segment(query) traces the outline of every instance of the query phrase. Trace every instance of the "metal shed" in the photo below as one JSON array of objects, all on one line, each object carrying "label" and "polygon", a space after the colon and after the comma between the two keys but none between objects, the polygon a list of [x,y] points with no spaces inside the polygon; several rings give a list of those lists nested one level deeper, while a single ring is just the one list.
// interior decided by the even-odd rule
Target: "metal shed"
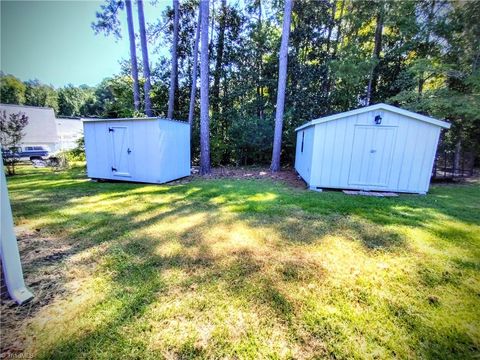
[{"label": "metal shed", "polygon": [[190,125],[186,122],[160,118],[126,118],[124,119],[83,119],[85,142],[85,148],[87,164],[87,173],[90,178],[155,183],[164,183],[190,175]]},{"label": "metal shed", "polygon": [[313,191],[328,188],[401,192],[424,194],[428,192],[434,159],[441,129],[451,128],[449,123],[385,104],[376,104],[370,106],[313,120],[296,129],[297,134],[295,168]]}]

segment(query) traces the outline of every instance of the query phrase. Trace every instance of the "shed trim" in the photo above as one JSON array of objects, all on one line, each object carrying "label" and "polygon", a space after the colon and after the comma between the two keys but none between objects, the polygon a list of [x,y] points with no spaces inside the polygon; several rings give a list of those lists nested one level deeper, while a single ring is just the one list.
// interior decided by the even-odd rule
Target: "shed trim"
[{"label": "shed trim", "polygon": [[157,117],[139,117],[135,118],[81,118],[82,122],[107,122],[126,121],[147,120],[161,120],[170,121],[183,124],[189,125],[190,124],[186,121],[173,119]]},{"label": "shed trim", "polygon": [[342,118],[376,110],[386,110],[418,120],[438,126],[447,129],[451,127],[450,123],[436,119],[423,115],[410,111],[406,110],[390,105],[382,103],[377,104],[361,108],[345,112],[339,113],[321,118],[315,119],[295,129],[295,132],[311,126],[335,120]]}]

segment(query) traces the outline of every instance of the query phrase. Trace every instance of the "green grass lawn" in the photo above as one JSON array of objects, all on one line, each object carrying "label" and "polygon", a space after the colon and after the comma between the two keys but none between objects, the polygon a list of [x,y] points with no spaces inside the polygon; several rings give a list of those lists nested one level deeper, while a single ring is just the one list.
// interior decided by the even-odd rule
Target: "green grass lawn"
[{"label": "green grass lawn", "polygon": [[89,182],[81,168],[58,173],[25,167],[19,175],[8,179],[15,220],[21,228],[36,231],[50,242],[62,241],[70,246],[68,255],[57,262],[64,274],[61,294],[20,323],[17,330],[25,352],[40,358],[130,359],[187,358],[409,358],[478,358],[480,353],[480,184],[432,186],[428,196],[403,195],[393,198],[347,196],[339,192],[311,192],[268,180],[196,180],[182,185],[157,185]]}]

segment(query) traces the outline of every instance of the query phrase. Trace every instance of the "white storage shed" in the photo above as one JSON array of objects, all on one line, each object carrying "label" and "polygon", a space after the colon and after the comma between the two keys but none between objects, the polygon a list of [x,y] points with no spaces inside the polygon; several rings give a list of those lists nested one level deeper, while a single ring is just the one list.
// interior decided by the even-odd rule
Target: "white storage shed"
[{"label": "white storage shed", "polygon": [[187,122],[158,118],[128,118],[124,119],[83,119],[87,168],[88,177],[98,179],[105,179],[152,183],[164,183],[190,175],[190,127]]},{"label": "white storage shed", "polygon": [[376,104],[370,106],[313,120],[296,129],[297,135],[295,169],[313,190],[329,188],[415,193],[424,194],[428,192],[431,175],[441,128],[450,129],[449,123],[385,104]]}]

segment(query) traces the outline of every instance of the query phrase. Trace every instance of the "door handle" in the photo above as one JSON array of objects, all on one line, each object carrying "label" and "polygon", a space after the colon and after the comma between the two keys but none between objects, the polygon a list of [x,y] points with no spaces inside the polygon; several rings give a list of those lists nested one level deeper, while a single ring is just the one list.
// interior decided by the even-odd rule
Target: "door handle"
[{"label": "door handle", "polygon": [[130,148],[127,149],[127,154],[130,154],[132,151],[131,152]]},{"label": "door handle", "polygon": [[118,170],[112,166],[111,169],[112,172],[116,172]]},{"label": "door handle", "polygon": [[374,149],[370,150],[370,153],[376,153],[376,151],[377,150]]}]

